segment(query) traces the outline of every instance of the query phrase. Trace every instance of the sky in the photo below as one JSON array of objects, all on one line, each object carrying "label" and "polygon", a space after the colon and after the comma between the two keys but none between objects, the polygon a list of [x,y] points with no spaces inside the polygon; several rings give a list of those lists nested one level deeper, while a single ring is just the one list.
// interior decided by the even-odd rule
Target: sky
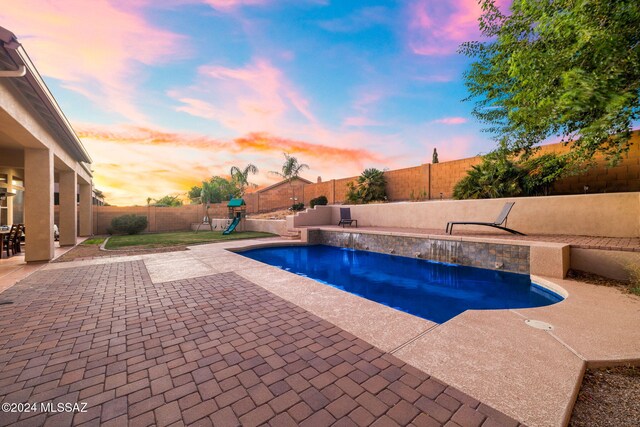
[{"label": "sky", "polygon": [[430,162],[435,147],[442,162],[489,152],[494,144],[471,114],[472,102],[462,102],[467,95],[462,76],[471,60],[455,52],[461,42],[479,39],[478,21],[480,10],[476,0],[185,0],[22,0],[0,9],[0,25],[16,34],[93,159],[94,183],[112,205],[146,204],[147,197],[184,194],[193,186],[214,175],[228,176],[231,166],[257,165],[260,173],[249,180],[263,187],[279,180],[272,172],[281,169],[285,151],[310,167],[301,174],[313,182],[358,175],[364,168],[396,169]]}]

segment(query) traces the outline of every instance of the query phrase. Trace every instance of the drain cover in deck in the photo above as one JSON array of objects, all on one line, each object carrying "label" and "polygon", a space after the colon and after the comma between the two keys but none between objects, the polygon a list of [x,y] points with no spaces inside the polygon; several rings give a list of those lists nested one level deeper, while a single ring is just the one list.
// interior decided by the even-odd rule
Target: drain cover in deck
[{"label": "drain cover in deck", "polygon": [[548,331],[553,330],[553,326],[551,324],[544,322],[536,320],[527,319],[525,322],[528,326],[539,329]]}]

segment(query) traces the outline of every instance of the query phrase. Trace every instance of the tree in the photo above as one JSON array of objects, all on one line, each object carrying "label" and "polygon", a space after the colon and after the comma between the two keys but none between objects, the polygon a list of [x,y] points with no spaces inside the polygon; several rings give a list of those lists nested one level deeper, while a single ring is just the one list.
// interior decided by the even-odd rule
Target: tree
[{"label": "tree", "polygon": [[305,169],[309,169],[308,165],[303,163],[299,163],[296,157],[291,156],[287,153],[283,153],[285,160],[283,164],[280,172],[276,171],[270,172],[281,177],[289,183],[291,189],[292,195],[292,204],[296,204],[295,190],[293,186],[293,180],[299,177],[300,172]]},{"label": "tree", "polygon": [[347,185],[347,200],[352,203],[368,203],[376,201],[382,201],[386,200],[386,179],[383,171],[373,168],[368,168],[363,171],[357,179],[356,183],[350,182]]},{"label": "tree", "polygon": [[465,76],[471,99],[477,100],[472,114],[488,125],[487,131],[493,133],[502,148],[531,155],[533,146],[550,137],[559,136],[572,148],[567,159],[572,164],[590,160],[599,151],[613,164],[617,163],[628,148],[632,123],[640,117],[640,3],[636,0],[556,0],[552,1],[530,0],[514,0],[509,14],[503,14],[492,0],[480,0],[483,13],[480,19],[480,31],[490,40],[486,42],[471,41],[463,44],[459,50],[464,54],[475,59]]},{"label": "tree", "polygon": [[200,197],[201,197],[202,190],[202,186],[199,186],[195,185],[197,186],[192,186],[190,190],[187,192],[187,196],[190,200],[192,205],[193,204],[197,204],[201,203]]},{"label": "tree", "polygon": [[249,183],[248,179],[250,174],[258,174],[258,168],[252,164],[248,164],[244,169],[240,169],[240,168],[236,166],[232,166],[230,172],[232,181],[236,183],[240,190],[239,196],[243,196],[247,187],[254,187],[257,185]]},{"label": "tree", "polygon": [[[167,195],[155,200],[155,204],[154,202],[153,206],[160,207],[175,207],[182,206],[183,204],[182,200],[179,199],[179,196],[175,196]],[[149,203],[149,198],[148,201]]]},{"label": "tree", "polygon": [[468,171],[466,176],[455,185],[453,195],[454,199],[479,199],[508,197],[548,195],[556,181],[570,173],[565,156],[549,153],[541,156],[526,158],[517,158],[505,150],[498,150],[484,156],[480,164],[474,166]]},{"label": "tree", "polygon": [[523,178],[522,184],[524,193],[530,196],[545,196],[549,195],[554,183],[559,179],[569,174],[570,170],[568,168],[566,156],[549,153],[541,156],[532,157],[522,162],[522,168],[526,173]]},{"label": "tree", "polygon": [[201,186],[193,186],[190,191],[189,189],[188,196],[193,203],[219,203],[228,200],[232,197],[236,197],[240,195],[240,188],[238,187],[238,183],[219,176],[213,176],[207,181],[203,181]]},{"label": "tree", "polygon": [[523,172],[509,156],[507,152],[503,150],[490,153],[483,157],[480,164],[472,166],[465,177],[456,184],[453,191],[453,197],[456,199],[478,199],[508,197],[518,196],[522,194],[522,184]]}]

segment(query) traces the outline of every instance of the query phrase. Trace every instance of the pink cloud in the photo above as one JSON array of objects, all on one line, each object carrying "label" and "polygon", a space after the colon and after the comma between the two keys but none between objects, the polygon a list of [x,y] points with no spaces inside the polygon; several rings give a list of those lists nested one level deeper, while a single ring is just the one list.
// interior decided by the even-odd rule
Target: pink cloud
[{"label": "pink cloud", "polygon": [[[459,45],[463,42],[477,39],[480,35],[478,19],[482,12],[477,0],[454,0],[443,2],[428,0],[417,0],[410,4],[408,11],[410,15],[409,22],[409,45],[413,52],[419,55],[447,55],[455,53]],[[498,0],[497,4],[503,10],[510,4],[512,0]]]},{"label": "pink cloud", "polygon": [[465,123],[469,120],[463,117],[446,117],[444,118],[438,119],[433,121],[432,123],[438,123],[448,125],[456,125]]},{"label": "pink cloud", "polygon": [[185,55],[184,37],[154,26],[147,22],[140,12],[131,7],[119,8],[107,0],[63,0],[52,2],[33,0],[22,0],[0,10],[0,21],[8,22],[36,63],[41,74],[61,81],[63,86],[88,98],[105,110],[125,116],[132,120],[146,121],[137,104],[137,87],[141,80],[140,72],[143,67],[164,63]]},{"label": "pink cloud", "polygon": [[228,128],[241,132],[268,131],[279,131],[286,121],[294,120],[315,124],[315,118],[310,110],[308,101],[269,60],[259,58],[243,68],[230,68],[214,65],[203,66],[199,68],[197,81],[190,87],[169,91],[168,95],[182,103],[175,109],[195,116],[216,121]]},{"label": "pink cloud", "polygon": [[264,4],[268,2],[268,0],[203,0],[203,3],[207,4],[216,9],[227,9],[234,8],[239,6],[254,5],[259,5]]},{"label": "pink cloud", "polygon": [[[278,180],[268,171],[281,169],[283,151],[290,153],[312,168],[304,176],[312,177],[320,175],[327,179],[356,175],[369,165],[390,165],[387,157],[365,148],[337,147],[278,136],[266,133],[250,133],[226,140],[217,139],[201,134],[171,131],[158,128],[126,125],[104,126],[85,124],[77,124],[76,129],[85,146],[94,158],[94,179],[96,186],[106,194],[109,203],[120,205],[135,204],[144,204],[146,197],[157,198],[167,194],[183,194],[192,186],[213,175],[227,176],[231,166],[242,166],[253,162],[261,171],[252,181],[262,185],[272,184]],[[177,174],[175,164],[181,165]]]},{"label": "pink cloud", "polygon": [[426,148],[427,148],[430,161],[433,148],[437,148],[440,162],[457,160],[471,157],[472,148],[475,138],[470,135],[459,135],[443,139],[438,139],[425,144]]}]

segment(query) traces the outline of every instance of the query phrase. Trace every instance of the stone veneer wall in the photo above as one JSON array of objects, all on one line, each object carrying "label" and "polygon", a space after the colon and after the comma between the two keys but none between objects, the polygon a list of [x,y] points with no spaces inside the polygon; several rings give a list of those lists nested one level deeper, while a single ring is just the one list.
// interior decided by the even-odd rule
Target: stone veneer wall
[{"label": "stone veneer wall", "polygon": [[[350,248],[415,258],[419,252],[420,258],[436,261],[488,269],[526,274],[529,274],[530,251],[528,246],[451,240],[444,240],[406,236],[334,231],[310,229],[308,233],[308,244],[323,244],[331,246]],[[496,264],[502,265],[496,269]]]}]

